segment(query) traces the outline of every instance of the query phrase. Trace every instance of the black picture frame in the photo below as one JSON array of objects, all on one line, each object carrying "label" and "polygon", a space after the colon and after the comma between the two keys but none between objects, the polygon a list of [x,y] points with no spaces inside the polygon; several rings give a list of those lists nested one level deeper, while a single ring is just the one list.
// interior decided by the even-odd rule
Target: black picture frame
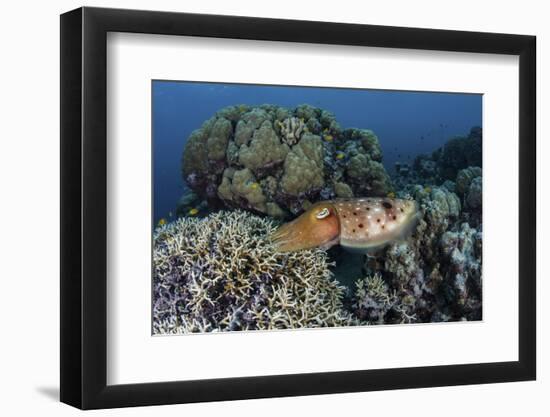
[{"label": "black picture frame", "polygon": [[[535,115],[536,101],[536,38],[532,36],[274,19],[94,8],[84,7],[61,15],[61,353],[61,401],[79,408],[88,409],[319,394],[534,380],[536,376],[536,147]],[[122,32],[345,45],[517,55],[519,59],[519,294],[519,361],[506,362],[299,374],[120,385],[107,386],[107,319],[106,308],[107,180],[106,42],[108,32]]]}]

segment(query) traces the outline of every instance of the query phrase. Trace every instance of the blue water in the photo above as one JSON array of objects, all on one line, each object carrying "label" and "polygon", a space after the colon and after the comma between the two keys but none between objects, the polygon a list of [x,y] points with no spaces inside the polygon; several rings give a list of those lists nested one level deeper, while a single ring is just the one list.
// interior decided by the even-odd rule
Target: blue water
[{"label": "blue water", "polygon": [[410,163],[417,154],[431,152],[455,135],[467,135],[472,126],[482,126],[482,96],[475,94],[437,93],[329,88],[291,87],[212,83],[153,81],[153,104],[154,222],[174,211],[176,203],[186,188],[180,173],[180,160],[186,139],[192,131],[198,128],[217,111],[225,106],[244,104],[250,105],[271,104],[292,108],[305,103],[328,110],[334,113],[342,128],[354,127],[371,129],[377,134],[383,151],[385,167],[389,172],[397,161]]}]

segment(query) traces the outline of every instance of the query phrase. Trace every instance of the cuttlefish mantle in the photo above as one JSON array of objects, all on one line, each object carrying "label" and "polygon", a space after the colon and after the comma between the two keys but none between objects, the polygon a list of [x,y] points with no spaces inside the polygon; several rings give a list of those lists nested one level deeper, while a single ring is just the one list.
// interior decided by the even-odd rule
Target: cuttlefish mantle
[{"label": "cuttlefish mantle", "polygon": [[379,248],[395,240],[406,236],[415,227],[418,216],[417,206],[414,200],[370,197],[372,198],[340,199],[321,202],[315,204],[298,218],[280,227],[271,237],[273,242],[279,251],[288,252],[319,247],[327,249],[337,244],[349,250],[365,252]]}]

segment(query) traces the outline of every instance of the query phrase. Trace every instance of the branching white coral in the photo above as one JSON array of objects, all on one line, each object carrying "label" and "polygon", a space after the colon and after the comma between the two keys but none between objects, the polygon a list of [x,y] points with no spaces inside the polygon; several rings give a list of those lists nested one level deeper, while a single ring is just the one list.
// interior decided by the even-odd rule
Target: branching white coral
[{"label": "branching white coral", "polygon": [[319,249],[292,253],[277,253],[266,237],[276,228],[275,222],[241,211],[215,213],[204,219],[184,218],[157,228],[154,234],[154,284],[153,329],[156,334],[242,330],[304,328],[347,325],[356,323],[343,309],[342,300],[344,289],[333,279],[326,253]]},{"label": "branching white coral", "polygon": [[305,124],[303,120],[295,117],[288,117],[283,122],[279,122],[281,131],[282,139],[287,145],[291,146],[298,142],[305,128]]}]

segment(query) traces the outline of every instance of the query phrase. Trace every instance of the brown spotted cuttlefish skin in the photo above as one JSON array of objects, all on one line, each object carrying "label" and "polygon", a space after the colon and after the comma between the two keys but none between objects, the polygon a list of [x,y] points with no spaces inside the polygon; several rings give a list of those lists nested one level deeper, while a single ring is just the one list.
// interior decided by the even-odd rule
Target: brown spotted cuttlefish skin
[{"label": "brown spotted cuttlefish skin", "polygon": [[371,198],[342,199],[320,202],[315,204],[298,218],[280,227],[272,236],[272,240],[279,251],[288,252],[319,247],[327,249],[334,245],[339,244],[346,249],[365,252],[381,247],[394,240],[403,237],[412,230],[418,217],[417,204],[412,200],[369,197]]}]

